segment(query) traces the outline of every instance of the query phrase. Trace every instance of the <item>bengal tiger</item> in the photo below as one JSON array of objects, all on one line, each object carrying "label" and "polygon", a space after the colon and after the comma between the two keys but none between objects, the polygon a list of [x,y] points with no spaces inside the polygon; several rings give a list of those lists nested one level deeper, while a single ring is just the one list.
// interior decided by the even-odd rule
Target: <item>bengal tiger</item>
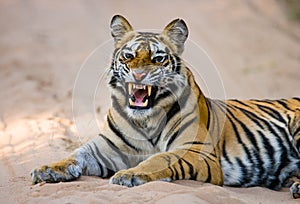
[{"label": "bengal tiger", "polygon": [[[169,181],[184,179],[188,179],[211,183],[217,185],[239,186],[244,187],[261,186],[276,190],[286,185],[290,177],[300,175],[300,98],[273,100],[231,100],[223,101],[206,98],[196,82],[193,75],[181,57],[188,34],[188,29],[185,22],[181,19],[175,19],[166,26],[161,33],[135,31],[128,21],[120,15],[116,15],[112,18],[110,26],[115,45],[112,61],[108,74],[108,86],[110,87],[112,104],[108,112],[102,132],[91,141],[75,150],[70,157],[50,165],[46,165],[31,171],[31,177],[33,184],[41,182],[57,182],[74,180],[83,175],[92,175],[104,178],[110,178],[109,183],[131,187],[154,181]],[[295,182],[290,186],[290,191],[293,198],[300,198],[300,182]]]}]

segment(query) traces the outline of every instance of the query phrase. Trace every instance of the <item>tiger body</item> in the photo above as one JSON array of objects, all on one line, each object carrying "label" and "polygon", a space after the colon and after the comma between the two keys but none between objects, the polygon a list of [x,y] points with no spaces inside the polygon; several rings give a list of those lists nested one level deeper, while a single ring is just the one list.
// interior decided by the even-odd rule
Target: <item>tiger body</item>
[{"label": "tiger body", "polygon": [[[224,176],[224,184],[234,186],[264,186],[272,189],[279,190],[285,183],[287,178],[299,174],[299,164],[300,126],[300,111],[299,113],[300,101],[298,97],[293,99],[269,100],[251,100],[247,101],[233,100],[226,101],[226,119],[218,146],[221,154],[220,160]],[[219,102],[215,108],[222,108]]]},{"label": "tiger body", "polygon": [[[294,175],[299,176],[300,166],[300,99],[296,98],[277,100],[234,100],[220,101],[206,98],[196,83],[191,72],[180,58],[188,32],[187,28],[183,20],[177,19],[168,24],[161,34],[142,32],[135,32],[125,18],[117,15],[112,19],[111,26],[116,48],[113,54],[113,58],[109,74],[112,105],[108,112],[103,130],[100,135],[79,148],[68,158],[53,164],[34,169],[31,173],[33,183],[44,182],[54,182],[74,180],[82,175],[95,175],[105,178],[110,177],[110,183],[128,186],[136,186],[152,181],[169,181],[181,179],[189,179],[212,183],[217,185],[250,186],[263,186],[273,189],[280,189],[286,182],[288,178]],[[293,197],[299,197],[300,193],[299,183],[295,182],[290,189]]]}]

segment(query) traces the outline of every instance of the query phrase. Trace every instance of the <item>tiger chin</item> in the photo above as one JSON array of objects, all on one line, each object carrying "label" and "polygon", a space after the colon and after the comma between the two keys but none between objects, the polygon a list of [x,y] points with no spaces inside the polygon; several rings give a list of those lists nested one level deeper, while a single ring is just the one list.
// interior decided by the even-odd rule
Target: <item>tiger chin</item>
[{"label": "tiger chin", "polygon": [[[102,132],[92,140],[74,151],[69,157],[55,163],[32,170],[31,177],[33,184],[41,182],[58,182],[75,180],[82,175],[92,175],[110,179],[110,183],[131,187],[154,181],[172,181],[182,179],[190,179],[220,185],[238,186],[242,187],[261,186],[276,190],[286,185],[291,176],[300,176],[300,99],[296,98],[276,100],[231,100],[223,101],[210,99],[205,97],[196,83],[192,73],[185,65],[181,57],[188,34],[188,29],[183,19],[175,19],[164,28],[161,33],[143,32],[137,32],[124,17],[117,15],[112,18],[110,26],[115,45],[111,66],[108,73],[112,104],[108,112]],[[290,183],[290,191],[293,198],[300,197],[300,182]]]}]

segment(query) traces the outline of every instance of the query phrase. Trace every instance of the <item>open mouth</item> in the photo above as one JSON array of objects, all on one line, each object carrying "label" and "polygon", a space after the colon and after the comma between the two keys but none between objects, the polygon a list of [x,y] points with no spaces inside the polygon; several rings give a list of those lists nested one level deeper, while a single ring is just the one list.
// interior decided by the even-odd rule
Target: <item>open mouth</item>
[{"label": "open mouth", "polygon": [[151,107],[152,107],[155,93],[155,87],[153,87],[149,85],[140,84],[132,83],[127,83],[128,99],[128,104],[130,108],[137,109],[147,109]]}]

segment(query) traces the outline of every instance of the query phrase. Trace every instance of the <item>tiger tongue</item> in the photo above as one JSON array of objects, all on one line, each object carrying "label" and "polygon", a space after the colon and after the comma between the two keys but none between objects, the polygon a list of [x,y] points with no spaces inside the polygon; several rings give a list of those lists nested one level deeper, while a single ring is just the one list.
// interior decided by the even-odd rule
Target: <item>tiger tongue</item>
[{"label": "tiger tongue", "polygon": [[137,106],[142,106],[146,105],[144,103],[147,98],[148,94],[148,92],[146,90],[138,89],[133,91],[134,101],[134,105]]}]

